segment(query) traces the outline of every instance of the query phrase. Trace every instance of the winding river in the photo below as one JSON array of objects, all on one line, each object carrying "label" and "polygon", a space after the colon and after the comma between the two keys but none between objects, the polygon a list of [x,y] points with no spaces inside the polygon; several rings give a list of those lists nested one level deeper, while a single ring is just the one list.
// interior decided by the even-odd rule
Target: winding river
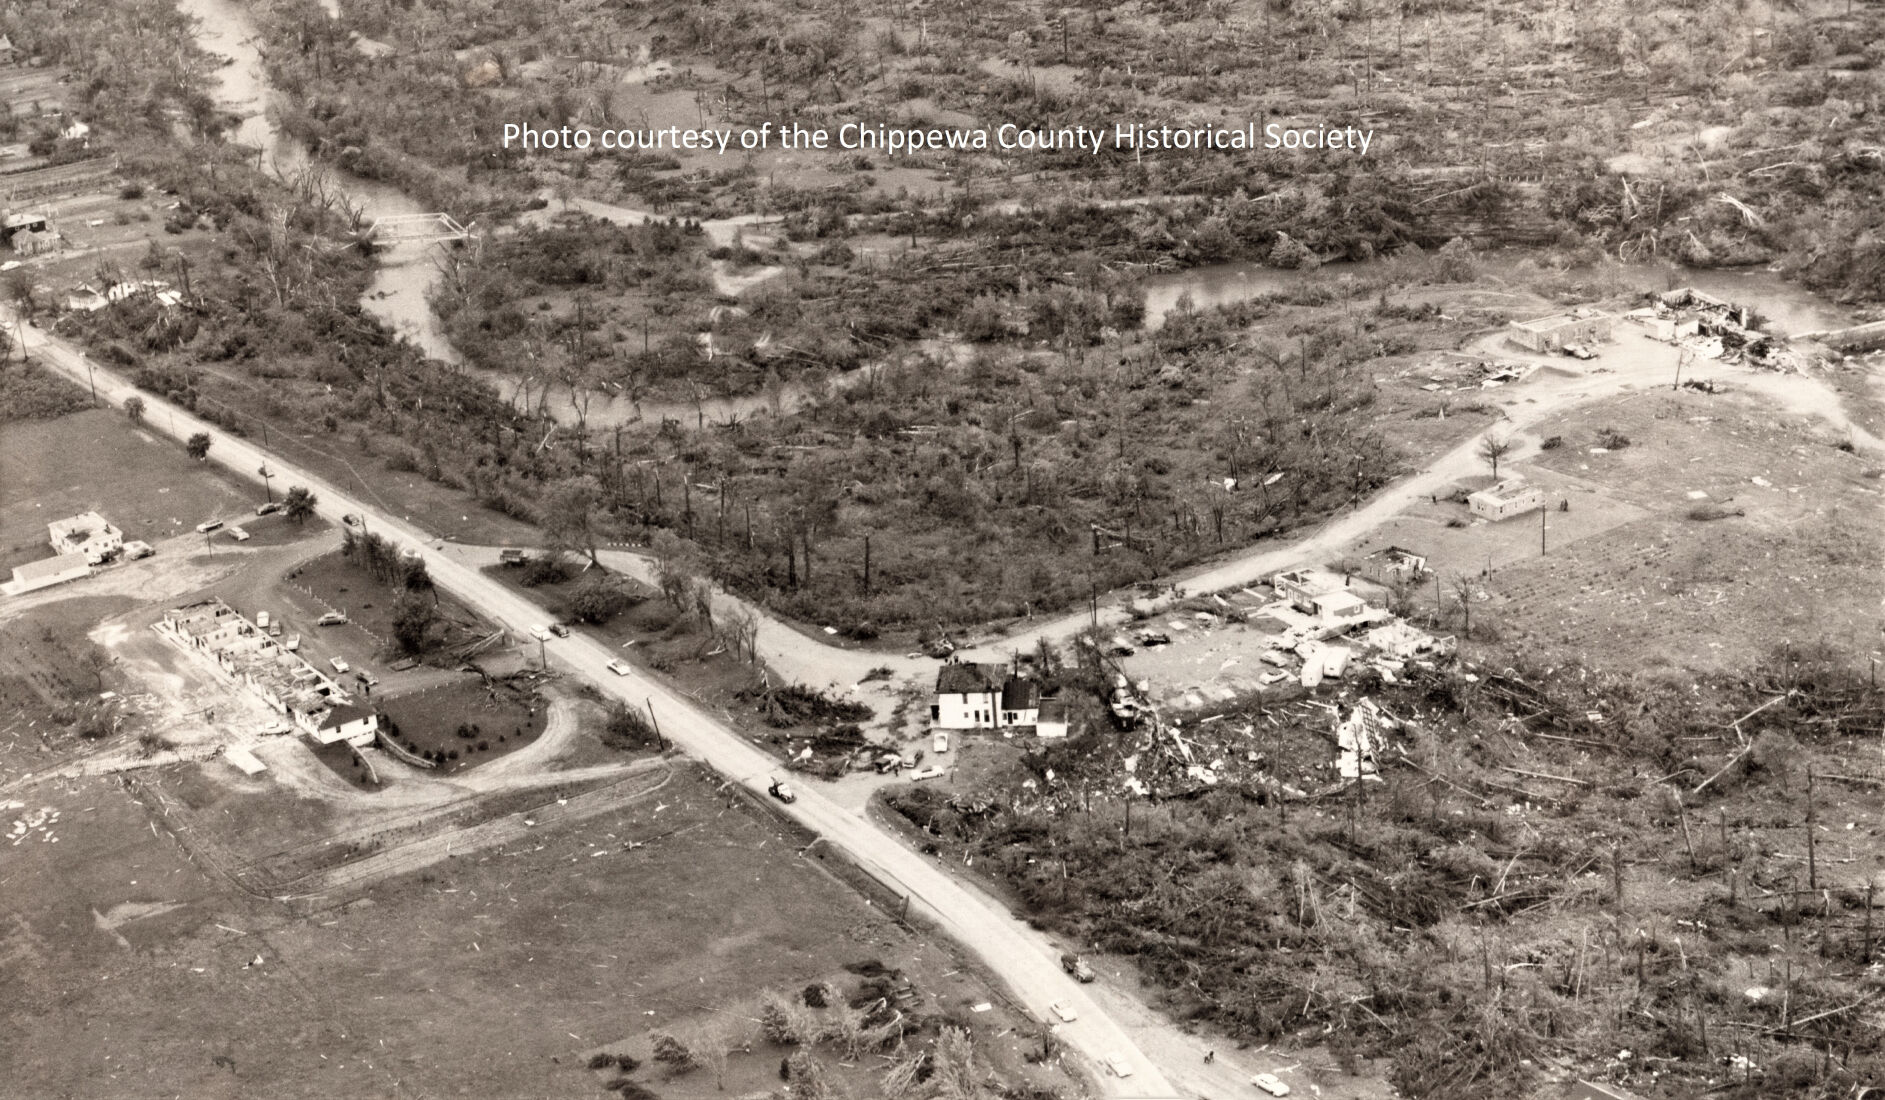
[{"label": "winding river", "polygon": [[[220,104],[240,118],[233,140],[254,149],[278,175],[289,176],[313,167],[308,151],[281,130],[269,116],[270,89],[253,17],[236,0],[178,0],[180,10],[198,20],[198,41],[207,52],[230,60],[216,71]],[[463,363],[428,303],[429,292],[442,275],[435,262],[437,245],[403,242],[381,252],[381,265],[361,300],[363,308],[416,345],[427,356],[453,364]],[[1251,263],[1226,263],[1155,276],[1145,281],[1145,327],[1156,330],[1187,298],[1194,309],[1209,309],[1316,281],[1366,272],[1368,263],[1335,263],[1310,272],[1287,271]],[[584,418],[589,427],[605,429],[632,422],[673,420],[685,427],[738,420],[794,409],[864,371],[822,384],[788,383],[779,393],[707,398],[700,402],[634,402],[618,394],[598,394]],[[1736,271],[1683,271],[1678,278],[1710,293],[1754,305],[1784,333],[1836,327],[1851,323],[1853,314],[1763,269]],[[395,188],[323,165],[321,170],[368,218],[425,212],[417,202]],[[499,371],[479,371],[508,400],[532,402],[566,425],[578,422],[567,389],[553,382],[544,396],[541,380]],[[524,223],[544,224],[566,207],[618,224],[637,224],[657,216],[646,211],[584,199],[570,199],[527,214]],[[730,245],[741,232],[762,228],[768,219],[748,215],[702,222],[703,230],[716,245]],[[1647,289],[1666,285],[1668,269],[1625,264],[1616,270],[1623,278]],[[736,277],[716,264],[715,281],[721,293],[730,296],[770,275],[768,269]],[[1519,265],[1494,253],[1484,265],[1493,274]],[[339,17],[337,0],[323,0],[330,17]]]}]

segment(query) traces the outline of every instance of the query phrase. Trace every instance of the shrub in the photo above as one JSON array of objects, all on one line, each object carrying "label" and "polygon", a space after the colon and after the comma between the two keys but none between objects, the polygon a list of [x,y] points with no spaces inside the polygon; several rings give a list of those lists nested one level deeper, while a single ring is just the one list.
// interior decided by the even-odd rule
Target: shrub
[{"label": "shrub", "polygon": [[612,707],[601,738],[604,744],[612,748],[625,749],[639,749],[658,743],[659,737],[648,715],[640,709],[618,702]]},{"label": "shrub", "polygon": [[1562,435],[1552,435],[1541,442],[1541,450],[1554,450],[1562,447],[1564,441]]},{"label": "shrub", "polygon": [[1632,442],[1628,436],[1613,428],[1605,427],[1597,433],[1597,446],[1610,450],[1618,450],[1629,447]]},{"label": "shrub", "polygon": [[526,587],[536,587],[541,585],[562,583],[570,577],[569,568],[557,557],[552,555],[531,558],[526,564],[519,579],[519,583]]},{"label": "shrub", "polygon": [[691,1048],[670,1034],[661,1034],[654,1039],[653,1056],[655,1060],[671,1067],[677,1072],[684,1072],[697,1068],[700,1064],[699,1058]]}]

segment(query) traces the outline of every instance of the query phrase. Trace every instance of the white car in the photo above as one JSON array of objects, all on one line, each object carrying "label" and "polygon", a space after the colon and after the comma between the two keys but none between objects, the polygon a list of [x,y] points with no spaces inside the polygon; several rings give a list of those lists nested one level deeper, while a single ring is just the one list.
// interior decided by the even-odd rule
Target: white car
[{"label": "white car", "polygon": [[944,768],[933,766],[913,771],[909,778],[914,781],[921,781],[941,777],[944,773]]},{"label": "white car", "polygon": [[614,674],[620,676],[626,676],[631,674],[631,667],[625,662],[619,659],[615,659],[608,662],[606,667]]},{"label": "white car", "polygon": [[211,520],[197,525],[196,530],[200,533],[208,533],[220,528],[224,525],[222,520]]},{"label": "white car", "polygon": [[948,732],[939,730],[934,734],[932,745],[932,750],[937,753],[946,753],[949,749],[949,736]]},{"label": "white car", "polygon": [[255,625],[259,628],[266,630],[270,627],[271,617],[269,611],[259,611],[256,616]]},{"label": "white car", "polygon": [[553,636],[549,628],[544,625],[533,625],[528,629],[531,636],[541,641],[549,641]]},{"label": "white car", "polygon": [[1062,1022],[1074,1022],[1078,1017],[1078,1012],[1064,1001],[1056,1001],[1049,1006],[1051,1010]]},{"label": "white car", "polygon": [[301,642],[301,636],[297,634],[287,637],[282,644],[284,649],[290,652],[298,650]]},{"label": "white car", "polygon": [[231,539],[238,542],[247,541],[251,538],[250,534],[240,526],[229,527],[228,534]]},{"label": "white car", "polygon": [[1270,1073],[1261,1073],[1252,1077],[1251,1082],[1254,1086],[1275,1097],[1284,1097],[1290,1094],[1290,1087],[1285,1083]]},{"label": "white car", "polygon": [[1106,1061],[1107,1065],[1118,1077],[1123,1078],[1131,1076],[1133,1071],[1131,1064],[1121,1055],[1117,1053],[1107,1055]]},{"label": "white car", "polygon": [[337,656],[329,659],[330,666],[338,673],[344,674],[349,671],[350,665],[342,658]]}]

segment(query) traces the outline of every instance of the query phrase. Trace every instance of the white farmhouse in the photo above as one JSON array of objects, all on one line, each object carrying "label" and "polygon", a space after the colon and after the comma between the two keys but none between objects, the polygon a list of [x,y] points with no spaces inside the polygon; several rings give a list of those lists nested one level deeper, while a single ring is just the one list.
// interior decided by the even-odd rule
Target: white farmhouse
[{"label": "white farmhouse", "polygon": [[935,700],[932,706],[932,725],[939,729],[1005,728],[1036,725],[1040,715],[1040,691],[1037,682],[1008,674],[1003,666],[951,662],[939,669]]},{"label": "white farmhouse", "polygon": [[123,532],[108,522],[96,512],[87,512],[48,524],[51,545],[56,555],[82,553],[89,564],[96,565],[101,564],[117,554],[124,546]]}]

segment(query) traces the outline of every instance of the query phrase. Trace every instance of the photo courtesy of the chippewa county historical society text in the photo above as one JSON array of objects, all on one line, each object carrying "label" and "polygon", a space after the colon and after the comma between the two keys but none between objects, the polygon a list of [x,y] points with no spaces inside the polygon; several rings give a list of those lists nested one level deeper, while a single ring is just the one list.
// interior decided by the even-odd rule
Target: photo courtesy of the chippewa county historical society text
[{"label": "photo courtesy of the chippewa county historical society text", "polygon": [[21,1100],[420,1100],[1885,1100],[1885,18],[1885,0],[1139,0],[1119,5],[928,0],[14,0],[0,15],[0,1094]]}]

